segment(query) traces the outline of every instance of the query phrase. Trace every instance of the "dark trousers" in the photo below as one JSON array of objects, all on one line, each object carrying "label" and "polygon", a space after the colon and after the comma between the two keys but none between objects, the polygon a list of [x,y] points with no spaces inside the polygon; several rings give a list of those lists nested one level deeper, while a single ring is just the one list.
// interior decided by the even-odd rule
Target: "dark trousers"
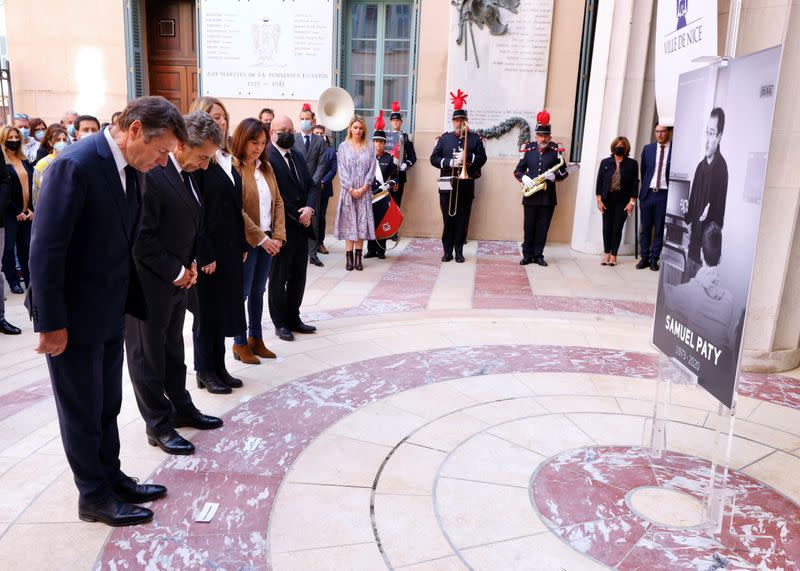
[{"label": "dark trousers", "polygon": [[224,358],[225,356],[225,336],[222,332],[222,328],[205,327],[200,331],[197,318],[195,317],[193,325],[193,337],[194,365],[195,371],[201,373],[220,372],[226,370]]},{"label": "dark trousers", "polygon": [[326,215],[330,197],[321,195],[320,198],[319,208],[316,212],[316,224],[315,228],[316,234],[316,246],[323,245],[326,231]]},{"label": "dark trousers", "polygon": [[303,299],[306,280],[307,264],[307,237],[294,221],[287,220],[287,240],[278,255],[272,259],[268,288],[268,301],[271,318],[275,327],[290,327],[295,325],[300,321],[299,310]]},{"label": "dark trousers", "polygon": [[532,206],[524,206],[524,238],[522,250],[523,250],[523,258],[534,259],[542,257],[547,238],[547,235],[554,211],[555,206],[551,205],[536,205]]},{"label": "dark trousers", "polygon": [[247,336],[257,339],[262,339],[262,323],[264,300],[264,295],[271,265],[271,257],[260,245],[249,249],[247,259],[243,265],[243,291],[247,306],[248,331],[236,336],[233,341],[239,345],[247,345]]},{"label": "dark trousers", "polygon": [[629,201],[628,197],[617,192],[609,192],[607,196],[603,201],[605,209],[602,215],[604,252],[616,256],[621,242],[624,225],[627,218],[627,213],[625,209]]},{"label": "dark trousers", "polygon": [[401,206],[404,190],[406,182],[404,181],[398,183],[398,188],[392,193],[392,197],[399,207]]},{"label": "dark trousers", "polygon": [[653,259],[659,259],[663,243],[666,210],[667,208],[667,191],[662,191],[655,193],[651,190],[645,199],[639,201],[641,217],[641,233],[640,237],[641,249],[641,257],[646,260]]},{"label": "dark trousers", "polygon": [[378,240],[369,240],[367,243],[367,252],[372,254],[385,253],[387,240],[385,239]]},{"label": "dark trousers", "polygon": [[119,336],[102,343],[85,345],[69,342],[65,351],[60,356],[47,358],[55,399],[62,441],[82,502],[96,502],[104,500],[112,494],[112,483],[122,478],[119,457],[120,444],[117,422],[122,400],[123,337],[121,327]]},{"label": "dark trousers", "polygon": [[20,281],[15,264],[18,258],[23,275],[23,279],[26,284],[30,283],[29,263],[28,265],[32,222],[28,221],[21,222],[16,220],[16,216],[7,213],[4,218],[5,232],[5,242],[2,255],[2,270],[10,286],[19,285]]},{"label": "dark trousers", "polygon": [[127,363],[138,407],[145,422],[147,434],[155,435],[170,427],[170,415],[174,412],[190,412],[193,408],[192,400],[186,388],[186,368],[184,354],[183,328],[186,310],[186,290],[176,290],[168,302],[166,311],[160,314],[153,313],[146,321],[126,316],[126,335]]},{"label": "dark trousers", "polygon": [[317,202],[312,207],[315,213],[312,218],[311,222],[311,226],[314,236],[312,237],[307,237],[308,258],[317,256],[317,246],[321,238],[325,237],[319,233],[320,203],[320,199],[318,196]]},{"label": "dark trousers", "polygon": [[[443,221],[442,246],[445,255],[452,255],[454,250],[458,256],[463,255],[463,245],[466,240],[467,229],[473,198],[472,188],[468,193],[462,188],[454,197],[451,205],[450,200],[451,193],[456,193],[455,189],[446,193],[440,193],[440,205]],[[464,184],[465,180],[459,183]]]}]

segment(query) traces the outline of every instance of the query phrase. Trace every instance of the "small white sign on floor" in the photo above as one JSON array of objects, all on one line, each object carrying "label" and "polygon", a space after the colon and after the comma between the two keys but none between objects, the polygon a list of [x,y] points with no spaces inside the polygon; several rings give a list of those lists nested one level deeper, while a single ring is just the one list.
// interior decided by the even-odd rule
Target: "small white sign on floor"
[{"label": "small white sign on floor", "polygon": [[195,519],[196,522],[201,522],[206,523],[211,521],[215,515],[219,507],[219,503],[206,502],[203,508],[197,515]]}]

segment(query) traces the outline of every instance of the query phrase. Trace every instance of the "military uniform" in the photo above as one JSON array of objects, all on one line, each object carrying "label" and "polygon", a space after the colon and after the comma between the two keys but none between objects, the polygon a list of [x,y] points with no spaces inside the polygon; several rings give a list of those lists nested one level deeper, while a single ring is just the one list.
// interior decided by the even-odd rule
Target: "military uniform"
[{"label": "military uniform", "polygon": [[[379,187],[385,183],[389,183],[389,188],[392,197],[397,203],[397,191],[399,188],[398,173],[400,172],[391,154],[385,152],[376,158],[377,164],[376,175],[371,188],[373,195],[381,191]],[[386,243],[386,238],[379,240],[369,240],[367,246],[367,258],[376,257],[381,259],[385,257]],[[378,173],[380,170],[380,177]]]},{"label": "military uniform", "polygon": [[463,245],[466,239],[467,225],[474,195],[475,180],[481,176],[481,169],[487,161],[484,145],[480,137],[472,133],[468,135],[467,149],[464,158],[470,179],[458,180],[462,167],[453,167],[453,155],[463,149],[463,139],[454,132],[447,132],[440,136],[430,158],[431,165],[440,169],[440,176],[445,177],[451,176],[455,177],[452,190],[439,190],[443,225],[442,243],[445,257],[452,257],[455,248],[456,259],[463,257]]},{"label": "military uniform", "polygon": [[407,133],[403,132],[402,134],[403,140],[403,147],[404,151],[401,163],[406,165],[406,170],[402,170],[398,169],[397,179],[398,185],[397,189],[393,192],[392,196],[399,207],[401,204],[405,185],[407,181],[407,170],[414,166],[417,160],[414,145]]},{"label": "military uniform", "polygon": [[[522,203],[524,207],[524,228],[523,261],[543,261],[543,251],[546,241],[550,223],[557,203],[556,186],[554,182],[564,180],[568,175],[565,165],[555,173],[555,181],[551,181],[546,181],[546,188],[527,197],[523,196]],[[521,181],[524,174],[533,179],[557,165],[560,160],[558,149],[559,145],[551,141],[544,149],[540,149],[536,142],[532,142],[526,147],[524,155],[516,166],[514,173],[515,178]]]}]

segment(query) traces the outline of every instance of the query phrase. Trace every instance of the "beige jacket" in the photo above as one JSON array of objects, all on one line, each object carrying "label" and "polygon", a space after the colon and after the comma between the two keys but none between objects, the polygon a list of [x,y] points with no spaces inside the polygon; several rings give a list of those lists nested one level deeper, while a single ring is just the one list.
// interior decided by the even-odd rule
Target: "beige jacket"
[{"label": "beige jacket", "polygon": [[[263,241],[265,234],[260,228],[260,209],[259,198],[254,168],[244,166],[234,159],[234,166],[241,176],[243,192],[242,201],[246,240],[252,248],[257,246]],[[272,216],[272,223],[271,238],[286,242],[285,217],[284,206],[274,174],[270,165],[266,162],[266,169],[265,178],[269,186],[272,202],[271,210]]]}]

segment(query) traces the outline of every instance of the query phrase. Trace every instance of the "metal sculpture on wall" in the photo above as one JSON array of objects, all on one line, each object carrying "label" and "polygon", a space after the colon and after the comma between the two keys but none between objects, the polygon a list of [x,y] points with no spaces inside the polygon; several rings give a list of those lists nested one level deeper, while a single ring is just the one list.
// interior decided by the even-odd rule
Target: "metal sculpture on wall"
[{"label": "metal sculpture on wall", "polygon": [[486,139],[493,139],[501,137],[513,129],[518,127],[521,130],[518,138],[518,145],[521,149],[531,141],[531,132],[530,125],[527,120],[521,117],[511,117],[494,126],[483,129],[473,129],[474,133]]},{"label": "metal sculpture on wall", "polygon": [[507,25],[500,21],[500,8],[504,9],[516,14],[521,0],[451,0],[451,4],[457,9],[459,20],[459,34],[456,41],[458,45],[464,45],[464,54],[465,62],[468,58],[468,45],[467,30],[472,43],[477,67],[480,67],[474,36],[473,23],[482,29],[486,26],[492,35],[504,35],[507,31]]}]

